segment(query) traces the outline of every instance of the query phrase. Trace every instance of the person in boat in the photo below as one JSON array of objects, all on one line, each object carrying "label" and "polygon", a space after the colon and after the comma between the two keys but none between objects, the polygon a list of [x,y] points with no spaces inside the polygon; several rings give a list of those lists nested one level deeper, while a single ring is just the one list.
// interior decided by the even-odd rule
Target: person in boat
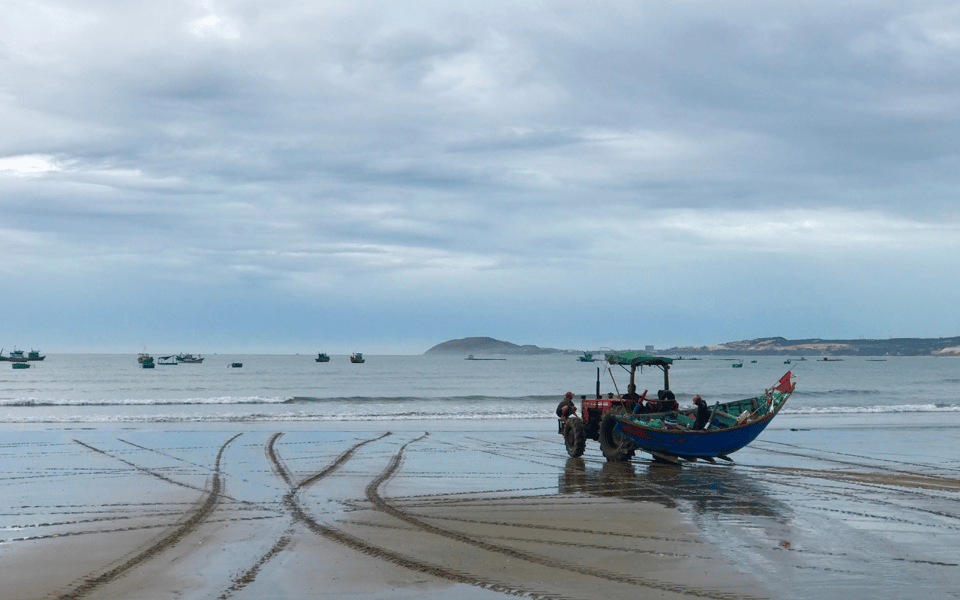
[{"label": "person in boat", "polygon": [[675,394],[670,390],[658,390],[659,412],[665,412],[677,410],[679,409],[679,405],[676,400]]},{"label": "person in boat", "polygon": [[[636,385],[632,383],[628,385],[627,391],[628,392],[621,397],[624,402],[624,406],[630,411],[632,412],[636,403],[641,401],[641,397],[636,392]],[[641,402],[641,413],[643,411],[643,406]]]},{"label": "person in boat", "polygon": [[691,429],[700,430],[704,429],[708,422],[710,417],[710,411],[706,403],[700,395],[695,395],[693,399],[694,404],[697,408],[696,420]]},{"label": "person in boat", "polygon": [[561,434],[563,430],[563,425],[568,416],[572,416],[576,414],[577,408],[573,401],[573,396],[572,392],[567,392],[564,397],[558,405],[556,411],[557,416],[560,419],[559,424]]}]

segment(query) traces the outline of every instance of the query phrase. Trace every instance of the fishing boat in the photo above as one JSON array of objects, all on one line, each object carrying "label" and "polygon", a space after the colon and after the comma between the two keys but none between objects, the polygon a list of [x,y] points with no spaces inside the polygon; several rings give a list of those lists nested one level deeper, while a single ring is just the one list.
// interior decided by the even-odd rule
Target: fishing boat
[{"label": "fishing boat", "polygon": [[29,359],[24,356],[24,351],[15,349],[10,352],[9,356],[3,356],[2,353],[3,349],[0,347],[0,361],[17,362],[25,362]]},{"label": "fishing boat", "polygon": [[45,358],[45,356],[41,356],[39,351],[31,349],[27,356],[27,361],[43,361]]},{"label": "fishing boat", "polygon": [[142,364],[148,362],[153,363],[153,357],[148,354],[144,352],[145,353],[140,353],[138,356],[138,362]]},{"label": "fishing boat", "polygon": [[232,368],[242,368],[243,364],[244,363],[238,362],[234,362],[229,366]]},{"label": "fishing boat", "polygon": [[181,353],[176,356],[177,363],[202,363],[203,357],[199,355],[195,356],[190,354]]},{"label": "fishing boat", "polygon": [[700,460],[712,462],[717,458],[733,462],[729,455],[754,441],[778,413],[795,389],[790,370],[771,387],[758,396],[741,400],[714,404],[702,429],[695,429],[697,409],[693,407],[679,408],[675,402],[670,402],[669,369],[674,359],[652,356],[639,352],[622,352],[605,354],[606,362],[613,366],[620,366],[629,371],[631,385],[635,385],[637,370],[645,366],[659,368],[663,373],[663,388],[658,395],[665,400],[646,400],[647,390],[634,401],[621,396],[602,398],[600,394],[600,369],[597,376],[596,400],[582,398],[582,417],[567,417],[563,430],[568,452],[572,455],[582,455],[585,437],[599,441],[601,451],[607,460],[614,462],[629,460],[639,450],[650,453],[656,461],[675,463]]},{"label": "fishing boat", "polygon": [[743,363],[742,359],[737,362],[734,362],[731,366],[734,368],[741,368],[743,367]]},{"label": "fishing boat", "polygon": [[30,364],[27,362],[15,362],[11,365],[13,369],[26,369],[30,367]]},{"label": "fishing boat", "polygon": [[167,356],[159,357],[157,364],[162,365],[177,365],[178,363],[177,357],[173,355]]},{"label": "fishing boat", "polygon": [[145,360],[140,363],[141,367],[145,369],[151,369],[155,368],[155,364],[152,358],[149,358],[149,360]]},{"label": "fishing boat", "polygon": [[472,354],[465,358],[465,360],[476,361],[504,361],[507,359],[501,358],[477,358]]},{"label": "fishing boat", "polygon": [[319,353],[317,358],[314,360],[317,362],[321,362],[325,363],[330,361],[330,357],[325,353]]},{"label": "fishing boat", "polygon": [[358,352],[353,354],[350,357],[350,362],[353,363],[364,363],[365,361],[361,353]]},{"label": "fishing boat", "polygon": [[582,356],[577,358],[581,362],[595,362],[596,359],[593,358],[593,354],[591,353],[584,352]]}]

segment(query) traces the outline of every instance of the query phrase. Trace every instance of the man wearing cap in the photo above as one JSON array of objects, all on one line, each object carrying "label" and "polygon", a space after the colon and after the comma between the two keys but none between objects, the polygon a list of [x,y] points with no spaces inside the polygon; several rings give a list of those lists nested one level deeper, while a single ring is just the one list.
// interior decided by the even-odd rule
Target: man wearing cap
[{"label": "man wearing cap", "polygon": [[560,420],[559,428],[562,434],[563,424],[566,418],[575,414],[577,410],[576,406],[573,402],[573,396],[572,392],[567,392],[559,404],[556,410],[556,413]]}]

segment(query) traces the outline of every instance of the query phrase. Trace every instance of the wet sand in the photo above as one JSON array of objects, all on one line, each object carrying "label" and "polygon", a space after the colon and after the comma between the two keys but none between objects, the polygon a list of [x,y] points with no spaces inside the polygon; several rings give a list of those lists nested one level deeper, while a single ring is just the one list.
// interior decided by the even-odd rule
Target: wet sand
[{"label": "wet sand", "polygon": [[380,423],[292,423],[66,427],[6,427],[0,449],[4,467],[0,484],[0,599],[156,598],[492,598],[506,595],[539,598],[957,598],[953,583],[960,579],[956,549],[960,542],[960,462],[937,466],[922,456],[899,461],[860,445],[863,454],[841,453],[837,445],[873,439],[864,431],[769,431],[730,465],[663,466],[640,460],[627,464],[606,464],[592,442],[583,458],[569,458],[549,423],[529,422],[503,427],[487,423],[414,423],[387,432]]}]

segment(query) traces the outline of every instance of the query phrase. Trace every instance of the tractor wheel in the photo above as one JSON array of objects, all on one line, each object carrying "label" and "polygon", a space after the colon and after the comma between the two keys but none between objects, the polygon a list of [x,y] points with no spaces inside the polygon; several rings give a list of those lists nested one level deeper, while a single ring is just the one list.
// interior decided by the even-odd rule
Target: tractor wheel
[{"label": "tractor wheel", "polygon": [[586,438],[582,421],[577,417],[568,417],[564,429],[564,435],[566,448],[569,455],[575,458],[582,456],[585,450],[585,444]]},{"label": "tractor wheel", "polygon": [[632,442],[625,436],[621,434],[615,434],[614,429],[617,423],[615,415],[627,413],[625,408],[616,406],[610,409],[603,417],[601,421],[599,434],[601,451],[607,460],[611,462],[620,462],[630,460],[634,455],[636,449]]}]

